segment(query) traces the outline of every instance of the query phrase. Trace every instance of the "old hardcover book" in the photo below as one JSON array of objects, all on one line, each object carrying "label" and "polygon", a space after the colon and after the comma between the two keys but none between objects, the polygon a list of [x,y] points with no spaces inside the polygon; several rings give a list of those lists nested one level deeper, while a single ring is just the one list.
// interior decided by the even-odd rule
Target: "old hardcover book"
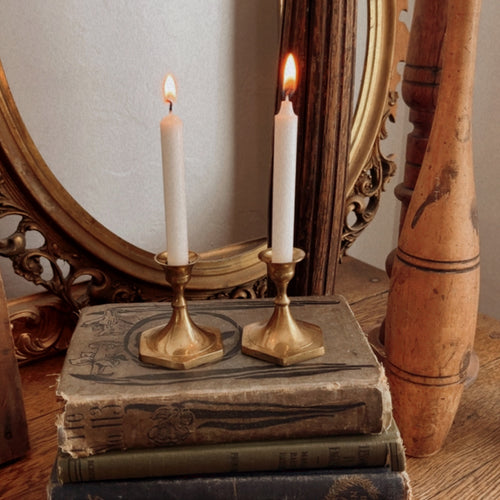
[{"label": "old hardcover book", "polygon": [[48,488],[48,498],[53,500],[124,499],[131,499],[196,500],[202,498],[206,500],[270,500],[281,499],[294,500],[349,499],[372,500],[405,500],[411,498],[411,490],[407,472],[396,472],[386,468],[376,468],[337,470],[322,470],[263,473],[241,473],[182,478],[135,479],[111,481],[98,481],[62,484],[57,481],[55,467]]},{"label": "old hardcover book", "polygon": [[371,350],[345,299],[338,297],[296,298],[290,307],[295,318],[321,325],[325,339],[326,353],[322,357],[287,367],[275,366],[241,353],[241,331],[245,324],[269,319],[273,309],[273,300],[192,301],[189,305],[191,315],[198,324],[220,328],[226,353],[220,362],[185,371],[170,370],[141,362],[138,355],[139,335],[145,330],[167,322],[171,310],[169,304],[160,303],[92,306],[83,311],[67,354],[57,392],[65,401],[65,410],[58,420],[59,447],[74,458],[114,450],[247,441],[293,439],[340,434],[381,433],[391,422],[391,400],[384,372]]},{"label": "old hardcover book", "polygon": [[297,440],[265,441],[144,449],[102,453],[88,457],[73,458],[66,454],[59,452],[56,461],[59,482],[73,482],[141,478],[163,477],[240,472],[275,471],[318,469],[323,468],[386,467],[394,471],[405,471],[405,454],[400,434],[394,421],[386,432],[372,435],[330,436]]}]

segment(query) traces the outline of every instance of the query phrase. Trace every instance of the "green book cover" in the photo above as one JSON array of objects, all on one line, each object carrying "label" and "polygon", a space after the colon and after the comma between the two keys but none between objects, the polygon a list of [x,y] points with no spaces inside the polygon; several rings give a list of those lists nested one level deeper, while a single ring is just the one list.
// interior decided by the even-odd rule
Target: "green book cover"
[{"label": "green book cover", "polygon": [[83,311],[69,348],[56,393],[65,400],[65,409],[58,422],[59,445],[62,451],[76,457],[116,450],[246,441],[295,439],[341,434],[381,433],[391,422],[391,400],[385,375],[345,300],[341,297],[310,297],[292,299],[291,310],[294,318],[317,324],[323,329],[326,352],[323,356],[288,367],[276,366],[241,353],[241,331],[246,324],[269,319],[273,310],[273,300],[245,300],[195,301],[189,303],[190,314],[197,324],[219,328],[223,338],[224,356],[221,361],[189,370],[171,370],[141,362],[138,355],[138,343],[142,331],[168,322],[171,310],[168,303],[116,304],[89,307]]},{"label": "green book cover", "polygon": [[384,467],[397,472],[405,470],[405,455],[400,433],[394,421],[391,426],[381,434],[330,436],[315,438],[275,441],[258,441],[209,445],[169,447],[110,452],[79,458],[73,458],[59,451],[56,462],[59,482],[75,482],[142,478],[165,477],[210,474],[319,469],[338,469],[366,467]]}]

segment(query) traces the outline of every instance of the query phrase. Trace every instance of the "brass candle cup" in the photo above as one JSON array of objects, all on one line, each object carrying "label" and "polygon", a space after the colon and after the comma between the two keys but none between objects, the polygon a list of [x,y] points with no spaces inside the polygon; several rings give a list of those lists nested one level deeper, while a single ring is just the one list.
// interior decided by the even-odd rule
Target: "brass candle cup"
[{"label": "brass candle cup", "polygon": [[242,335],[242,353],[283,366],[294,364],[323,355],[325,351],[322,332],[319,326],[307,322],[296,320],[292,317],[290,309],[290,300],[287,294],[287,287],[295,273],[295,265],[305,257],[305,253],[300,249],[294,248],[293,255],[293,261],[289,263],[272,263],[272,249],[267,249],[259,254],[259,258],[266,263],[269,278],[275,283],[277,290],[274,311],[268,322],[259,322],[250,324],[244,327]]},{"label": "brass candle cup", "polygon": [[220,331],[210,327],[196,325],[189,315],[184,293],[185,288],[191,277],[192,269],[198,258],[198,254],[189,251],[189,263],[185,265],[168,265],[168,252],[163,252],[155,256],[155,261],[163,267],[166,279],[173,289],[172,308],[172,315],[166,326],[157,327],[144,331],[140,336],[139,354],[142,361],[174,369],[189,369],[200,365],[219,360],[223,355],[223,348]]}]

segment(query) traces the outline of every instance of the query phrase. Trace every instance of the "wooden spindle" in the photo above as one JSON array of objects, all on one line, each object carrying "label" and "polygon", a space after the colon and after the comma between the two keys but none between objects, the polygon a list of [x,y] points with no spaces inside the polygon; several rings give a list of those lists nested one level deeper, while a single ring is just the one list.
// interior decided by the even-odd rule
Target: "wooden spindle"
[{"label": "wooden spindle", "polygon": [[401,230],[412,193],[415,186],[426,149],[429,136],[432,125],[437,100],[442,67],[441,57],[442,45],[446,24],[447,0],[417,0],[414,7],[408,48],[402,82],[402,98],[409,108],[409,120],[414,126],[413,130],[407,135],[406,158],[403,182],[395,187],[395,195],[401,201],[400,226]]},{"label": "wooden spindle", "polygon": [[[394,194],[401,203],[399,232],[401,232],[408,206],[415,186],[426,149],[435,111],[442,68],[441,53],[446,24],[447,0],[438,1],[432,0],[416,0],[414,7],[402,83],[402,97],[409,110],[409,120],[415,128],[407,135],[406,156],[403,181],[395,187]],[[377,353],[381,358],[385,357],[384,347],[385,339],[385,320],[379,328],[370,333],[370,340]],[[392,268],[396,252],[395,248],[386,258],[386,270],[389,277],[391,276]]]},{"label": "wooden spindle", "polygon": [[408,454],[414,456],[426,456],[434,453],[442,447],[458,407],[471,356],[476,325],[479,290],[479,243],[471,140],[472,96],[480,0],[449,0],[443,52],[443,67],[437,106],[426,152],[402,228],[392,274],[385,328],[386,367],[393,399],[394,411]]}]

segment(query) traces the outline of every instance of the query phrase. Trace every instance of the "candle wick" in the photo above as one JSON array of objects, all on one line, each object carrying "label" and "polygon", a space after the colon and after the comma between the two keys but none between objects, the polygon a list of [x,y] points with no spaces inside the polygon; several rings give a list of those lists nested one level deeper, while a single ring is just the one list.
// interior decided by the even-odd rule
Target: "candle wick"
[{"label": "candle wick", "polygon": [[169,113],[171,113],[173,109],[173,101],[169,100],[167,101],[169,105]]}]

